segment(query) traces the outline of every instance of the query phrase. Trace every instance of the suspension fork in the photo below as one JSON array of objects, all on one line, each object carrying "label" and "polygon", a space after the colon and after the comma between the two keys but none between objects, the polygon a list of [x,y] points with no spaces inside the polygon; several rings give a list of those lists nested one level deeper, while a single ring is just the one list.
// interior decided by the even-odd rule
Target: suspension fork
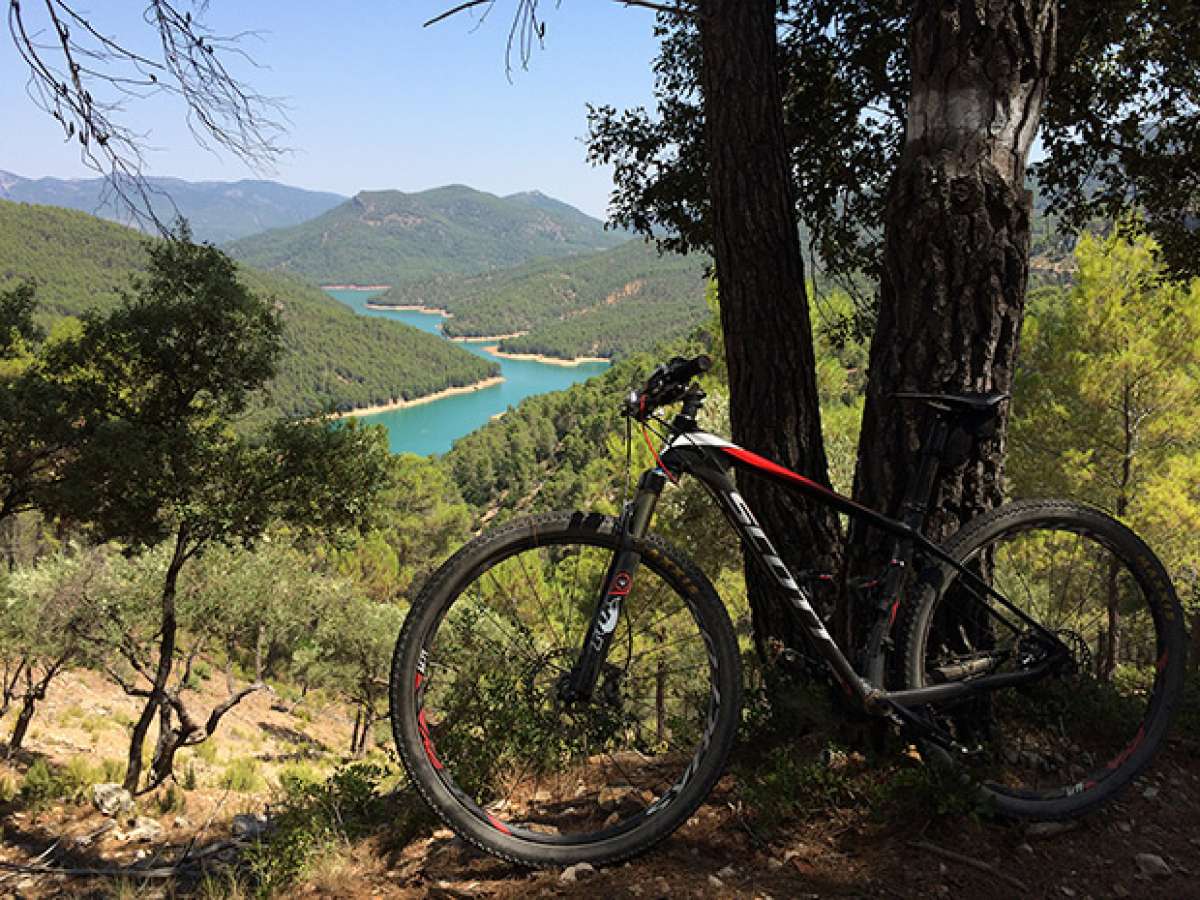
[{"label": "suspension fork", "polygon": [[619,547],[611,560],[600,590],[592,617],[584,635],[578,658],[560,692],[563,702],[587,701],[591,698],[602,667],[611,646],[624,602],[630,592],[641,558],[633,546],[645,536],[667,478],[659,469],[645,471],[639,480],[636,494],[623,511],[618,524]]}]

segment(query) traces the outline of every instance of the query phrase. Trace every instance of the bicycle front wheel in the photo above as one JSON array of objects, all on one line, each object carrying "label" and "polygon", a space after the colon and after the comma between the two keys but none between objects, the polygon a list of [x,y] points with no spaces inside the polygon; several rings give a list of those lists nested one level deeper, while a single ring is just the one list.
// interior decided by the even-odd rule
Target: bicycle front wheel
[{"label": "bicycle front wheel", "polygon": [[396,647],[391,680],[392,724],[401,756],[414,783],[435,812],[460,836],[494,855],[529,865],[612,862],[644,851],[683,823],[704,799],[723,770],[739,719],[741,685],[737,644],[726,612],[704,574],[653,536],[633,545],[642,558],[621,608],[608,654],[589,701],[564,702],[560,686],[575,661],[618,545],[612,518],[578,513],[537,516],[514,522],[469,543],[434,575],[411,609]]},{"label": "bicycle front wheel", "polygon": [[[1182,692],[1185,657],[1182,612],[1165,569],[1145,544],[1124,525],[1092,508],[1063,501],[1033,501],[1008,504],[965,526],[945,547],[948,553],[1020,611],[1055,636],[1057,647],[1047,647],[1046,637],[1031,627],[1008,628],[985,609],[985,604],[1009,622],[1020,621],[991,596],[981,603],[963,575],[944,565],[940,590],[929,590],[904,614],[900,628],[908,685],[913,688],[1029,669],[1053,652],[1061,660],[1049,674],[1025,686],[995,691],[957,707],[932,710],[935,719],[962,743],[980,749],[968,766],[1000,813],[1016,817],[1054,819],[1076,816],[1101,804],[1130,782],[1150,761],[1163,740]],[[1070,649],[1069,659],[1061,659],[1061,646]]]}]

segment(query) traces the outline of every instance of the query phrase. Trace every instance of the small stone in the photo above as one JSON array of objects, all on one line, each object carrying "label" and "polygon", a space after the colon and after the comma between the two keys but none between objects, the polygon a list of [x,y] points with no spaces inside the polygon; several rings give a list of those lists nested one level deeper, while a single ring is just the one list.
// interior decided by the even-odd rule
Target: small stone
[{"label": "small stone", "polygon": [[1077,897],[1077,892],[1073,888],[1063,885],[1065,886],[1061,886],[1060,890],[1065,896],[1070,897]]},{"label": "small stone", "polygon": [[594,875],[596,870],[589,863],[578,863],[564,869],[560,875],[560,881],[568,883],[572,883]]},{"label": "small stone", "polygon": [[724,883],[717,876],[709,874],[708,881],[709,885],[718,890],[724,889]]},{"label": "small stone", "polygon": [[1170,868],[1160,855],[1148,853],[1139,853],[1134,857],[1139,871],[1142,875],[1153,878],[1163,878],[1170,877],[1172,873]]},{"label": "small stone", "polygon": [[727,865],[721,869],[716,873],[718,878],[726,879],[727,878],[732,878],[736,876],[736,871],[732,865]]},{"label": "small stone", "polygon": [[153,841],[160,839],[164,833],[164,829],[158,821],[149,817],[137,816],[134,822],[134,827],[124,834],[125,839],[132,842]]},{"label": "small stone", "polygon": [[1029,825],[1025,831],[1027,838],[1049,838],[1073,830],[1078,827],[1078,822],[1073,820],[1067,821],[1058,821],[1036,822]]},{"label": "small stone", "polygon": [[1122,832],[1127,834],[1132,832],[1133,827],[1131,822],[1127,821],[1118,821],[1117,826],[1118,830]]},{"label": "small stone", "polygon": [[1111,888],[1113,893],[1116,897],[1123,898],[1129,897],[1129,890],[1119,883],[1114,883]]},{"label": "small stone", "polygon": [[768,868],[773,870],[777,870],[783,867],[784,863],[783,861],[773,857],[768,859],[767,864]]},{"label": "small stone", "polygon": [[1035,849],[1031,846],[1028,842],[1024,842],[1019,844],[1016,849],[1024,853],[1033,854]]},{"label": "small stone", "polygon": [[140,848],[134,853],[135,860],[140,861],[146,859],[149,855],[149,851],[141,848]]},{"label": "small stone", "polygon": [[261,813],[244,813],[233,816],[231,828],[233,836],[237,838],[253,839],[264,833],[268,827],[268,819]]},{"label": "small stone", "polygon": [[1154,801],[1157,797],[1159,793],[1159,789],[1156,787],[1147,787],[1142,794],[1143,798],[1148,801]]},{"label": "small stone", "polygon": [[606,811],[616,809],[632,792],[631,788],[623,787],[611,788],[605,787],[599,792],[598,801],[600,808]]},{"label": "small stone", "polygon": [[176,816],[173,820],[174,827],[184,829],[189,828],[191,824],[189,820],[184,816]]},{"label": "small stone", "polygon": [[102,814],[109,817],[115,817],[132,809],[134,805],[133,796],[118,783],[96,783],[92,789],[92,802],[96,809]]}]

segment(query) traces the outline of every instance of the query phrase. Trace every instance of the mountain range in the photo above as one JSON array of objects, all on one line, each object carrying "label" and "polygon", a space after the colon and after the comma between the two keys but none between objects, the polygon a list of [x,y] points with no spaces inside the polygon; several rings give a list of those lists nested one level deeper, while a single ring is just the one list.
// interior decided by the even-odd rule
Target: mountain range
[{"label": "mountain range", "polygon": [[473,274],[513,266],[544,257],[562,257],[610,248],[629,239],[627,234],[605,230],[603,223],[562,202],[533,191],[501,197],[461,185],[450,185],[416,193],[393,191],[365,191],[309,221],[230,242],[226,248],[234,257],[258,268],[288,272],[324,284],[338,283],[402,285],[438,275]]},{"label": "mountain range", "polygon": [[[342,195],[301,189],[266,180],[216,181],[193,182],[171,177],[148,177],[155,215],[163,222],[172,222],[179,214],[188,220],[195,240],[222,243],[270,229],[293,225],[313,218],[345,201]],[[0,170],[0,199],[74,209],[125,224],[137,224],[116,199],[106,179],[27,178]]]}]

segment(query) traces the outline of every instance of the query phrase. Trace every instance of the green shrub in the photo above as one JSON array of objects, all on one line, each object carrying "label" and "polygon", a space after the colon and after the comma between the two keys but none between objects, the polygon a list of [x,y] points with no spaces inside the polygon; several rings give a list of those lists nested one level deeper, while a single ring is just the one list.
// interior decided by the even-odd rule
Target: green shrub
[{"label": "green shrub", "polygon": [[397,792],[390,788],[404,775],[394,763],[359,762],[338,768],[324,781],[312,781],[300,776],[302,770],[292,770],[293,777],[281,777],[281,786],[276,804],[275,826],[264,841],[247,849],[246,859],[257,888],[265,895],[280,892],[304,873],[323,852],[341,843],[385,832],[398,844],[407,843],[434,821],[412,790]]},{"label": "green shrub", "polygon": [[63,797],[64,784],[45,760],[39,758],[27,770],[22,780],[19,793],[22,800],[27,806],[38,807]]},{"label": "green shrub", "polygon": [[216,761],[218,753],[218,746],[215,738],[210,738],[194,746],[194,752],[197,758],[209,765],[213,765]]},{"label": "green shrub", "polygon": [[250,793],[262,790],[265,786],[265,782],[259,773],[257,760],[251,757],[241,757],[230,762],[226,768],[221,778],[221,786],[240,793]]},{"label": "green shrub", "polygon": [[166,789],[157,795],[157,805],[160,813],[165,814],[182,811],[186,806],[186,799],[182,789],[175,784],[169,784]]},{"label": "green shrub", "polygon": [[194,761],[188,760],[183,770],[183,774],[181,780],[181,785],[185,791],[195,790],[198,786],[198,778],[195,767]]},{"label": "green shrub", "polygon": [[0,776],[0,803],[10,803],[18,797],[20,792],[20,787],[16,779],[9,775]]}]

